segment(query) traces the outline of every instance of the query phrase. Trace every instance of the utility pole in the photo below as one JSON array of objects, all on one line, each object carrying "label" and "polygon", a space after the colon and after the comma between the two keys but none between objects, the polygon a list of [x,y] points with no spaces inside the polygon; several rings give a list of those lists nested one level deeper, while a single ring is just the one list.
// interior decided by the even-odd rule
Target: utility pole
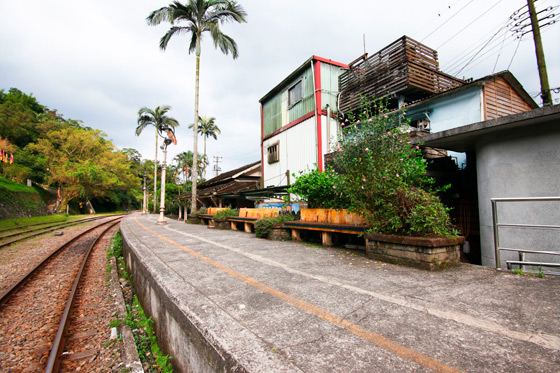
[{"label": "utility pole", "polygon": [[218,156],[214,156],[214,160],[215,164],[214,166],[214,170],[216,174],[214,175],[217,177],[219,173],[220,170],[221,172],[221,168],[219,166],[220,159],[224,157]]},{"label": "utility pole", "polygon": [[534,0],[527,0],[530,17],[531,21],[536,54],[541,86],[541,96],[544,106],[552,106],[552,100],[548,78],[543,47],[541,38],[539,22],[534,4]]}]

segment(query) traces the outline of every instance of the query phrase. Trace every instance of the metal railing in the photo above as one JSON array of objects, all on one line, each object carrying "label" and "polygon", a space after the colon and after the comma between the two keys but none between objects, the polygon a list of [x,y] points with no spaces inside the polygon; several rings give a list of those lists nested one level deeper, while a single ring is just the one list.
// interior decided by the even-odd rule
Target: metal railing
[{"label": "metal railing", "polygon": [[[492,205],[492,212],[494,236],[494,241],[496,268],[501,269],[501,251],[517,252],[519,256],[519,260],[506,260],[507,269],[509,270],[514,265],[519,265],[521,269],[525,265],[537,266],[542,267],[560,268],[560,263],[556,263],[533,261],[525,261],[525,254],[534,254],[545,255],[560,256],[560,251],[531,250],[500,247],[499,228],[502,227],[527,228],[548,229],[560,229],[560,225],[547,225],[525,224],[507,224],[499,223],[497,206],[499,202],[541,202],[560,201],[560,197],[529,197],[525,198],[495,198],[491,199]],[[560,275],[560,272],[544,272],[540,271],[544,274],[553,275]]]}]

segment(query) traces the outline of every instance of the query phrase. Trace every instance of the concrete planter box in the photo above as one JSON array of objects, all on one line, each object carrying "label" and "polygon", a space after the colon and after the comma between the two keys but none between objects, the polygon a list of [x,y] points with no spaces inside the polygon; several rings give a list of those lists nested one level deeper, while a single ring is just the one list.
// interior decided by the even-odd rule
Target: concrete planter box
[{"label": "concrete planter box", "polygon": [[188,216],[186,222],[193,224],[201,224],[201,221],[199,217],[197,216]]},{"label": "concrete planter box", "polygon": [[213,219],[215,229],[225,230],[229,230],[231,225],[230,222],[226,219]]},{"label": "concrete planter box", "polygon": [[460,261],[460,251],[461,245],[465,242],[464,237],[448,238],[431,238],[402,236],[374,233],[366,236],[366,252],[368,257],[376,260],[431,270],[443,269],[457,265]]},{"label": "concrete planter box", "polygon": [[267,239],[271,240],[280,241],[286,241],[291,240],[291,233],[283,226],[285,225],[276,225],[271,228],[272,229],[268,232]]}]

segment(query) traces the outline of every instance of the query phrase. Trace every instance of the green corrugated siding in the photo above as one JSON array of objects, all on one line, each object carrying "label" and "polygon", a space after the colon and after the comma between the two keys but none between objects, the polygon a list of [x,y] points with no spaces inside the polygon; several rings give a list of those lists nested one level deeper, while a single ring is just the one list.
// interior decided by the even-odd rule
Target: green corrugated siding
[{"label": "green corrugated siding", "polygon": [[265,136],[281,128],[282,127],[281,96],[281,92],[266,102],[263,106],[263,118],[264,134]]},{"label": "green corrugated siding", "polygon": [[321,63],[321,80],[322,100],[322,104],[323,110],[328,103],[333,111],[337,111],[338,80],[339,75],[345,70],[337,66],[330,65],[325,63]]},{"label": "green corrugated siding", "polygon": [[[300,118],[314,110],[315,106],[314,97],[313,72],[310,65],[304,72],[286,85],[282,92],[277,94],[263,105],[264,136],[265,136],[279,129],[283,126]],[[328,103],[333,111],[337,111],[338,76],[344,71],[342,68],[324,63],[321,63],[321,77],[322,105],[324,109]],[[302,82],[302,89],[303,99],[291,107],[288,107],[288,90],[301,80]]]},{"label": "green corrugated siding", "polygon": [[314,88],[313,83],[313,79],[311,66],[306,70],[298,78],[297,77],[287,89],[300,80],[302,81],[302,90],[303,98],[301,101],[289,108],[288,123],[296,120],[314,110],[313,91]]}]

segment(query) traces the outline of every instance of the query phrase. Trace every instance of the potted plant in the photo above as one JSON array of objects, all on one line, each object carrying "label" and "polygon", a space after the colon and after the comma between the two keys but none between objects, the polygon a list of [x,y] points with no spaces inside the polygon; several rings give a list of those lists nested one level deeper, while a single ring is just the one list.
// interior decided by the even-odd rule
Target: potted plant
[{"label": "potted plant", "polygon": [[291,240],[291,235],[288,230],[284,226],[284,222],[298,220],[300,216],[289,214],[283,214],[273,217],[267,217],[259,219],[254,223],[256,237],[261,238],[266,238],[271,240],[284,241]]},{"label": "potted plant", "polygon": [[192,224],[201,224],[201,219],[200,221],[199,215],[208,213],[206,208],[202,208],[202,209],[192,212],[187,217],[186,222]]},{"label": "potted plant", "polygon": [[218,211],[214,214],[213,220],[215,229],[224,229],[222,230],[230,229],[230,224],[227,218],[230,217],[234,216],[238,216],[238,211],[230,208],[226,208]]}]

